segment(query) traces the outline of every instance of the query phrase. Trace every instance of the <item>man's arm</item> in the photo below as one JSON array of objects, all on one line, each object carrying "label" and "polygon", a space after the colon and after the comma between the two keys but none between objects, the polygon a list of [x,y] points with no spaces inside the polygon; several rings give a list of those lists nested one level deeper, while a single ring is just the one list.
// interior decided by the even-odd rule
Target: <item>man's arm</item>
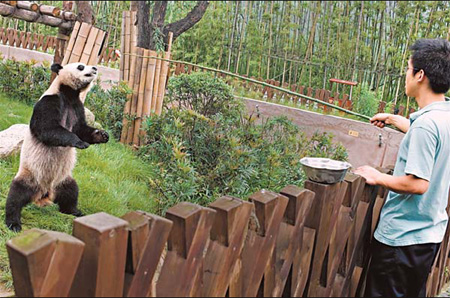
[{"label": "man's arm", "polygon": [[379,113],[370,119],[371,123],[378,127],[382,128],[387,124],[393,125],[403,132],[406,133],[409,129],[410,125],[410,121],[406,118],[402,116],[385,113]]},{"label": "man's arm", "polygon": [[429,181],[417,177],[413,175],[399,176],[393,176],[384,174],[373,168],[369,166],[365,166],[358,168],[354,173],[362,176],[366,179],[366,183],[372,185],[377,185],[382,186],[388,189],[397,193],[404,194],[417,194],[421,195],[425,193],[428,189],[429,185]]}]

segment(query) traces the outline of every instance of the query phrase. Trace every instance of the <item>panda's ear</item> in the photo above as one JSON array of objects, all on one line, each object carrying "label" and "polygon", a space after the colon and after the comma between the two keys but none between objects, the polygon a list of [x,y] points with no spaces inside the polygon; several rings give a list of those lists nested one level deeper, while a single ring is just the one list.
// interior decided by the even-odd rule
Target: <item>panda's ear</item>
[{"label": "panda's ear", "polygon": [[63,68],[60,64],[56,63],[52,65],[51,68],[52,72],[56,72],[54,73],[59,74],[59,72],[62,68],[63,70]]}]

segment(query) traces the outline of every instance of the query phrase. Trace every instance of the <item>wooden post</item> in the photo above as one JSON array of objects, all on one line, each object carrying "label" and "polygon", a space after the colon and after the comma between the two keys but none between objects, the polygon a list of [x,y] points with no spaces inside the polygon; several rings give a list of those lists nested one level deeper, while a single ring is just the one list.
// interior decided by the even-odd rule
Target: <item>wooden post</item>
[{"label": "wooden post", "polygon": [[316,230],[316,241],[311,274],[308,292],[308,296],[322,296],[327,286],[326,276],[328,275],[325,259],[328,259],[329,253],[328,249],[332,234],[332,230],[338,219],[339,211],[345,195],[348,185],[345,181],[334,184],[322,184],[307,180],[305,183],[305,188],[315,192],[316,196],[313,205],[312,209],[307,219],[306,226]]},{"label": "wooden post", "polygon": [[166,217],[173,222],[173,227],[169,237],[168,246],[168,251],[156,287],[156,293],[157,297],[183,297],[200,296],[202,292],[203,268],[203,257],[216,212],[212,209],[204,208],[194,204],[183,202],[169,209],[166,214]]},{"label": "wooden post", "polygon": [[7,247],[14,284],[16,297],[67,297],[84,249],[84,243],[73,237],[63,233],[46,231],[36,229],[32,229],[25,232],[19,236],[7,242]]},{"label": "wooden post", "polygon": [[233,270],[238,262],[243,246],[250,216],[253,205],[245,201],[230,197],[222,197],[209,206],[217,211],[210,236],[211,237],[205,258],[203,273],[204,277],[204,281],[202,297],[225,297],[232,277]]},{"label": "wooden post", "polygon": [[131,212],[121,217],[129,223],[128,229],[129,237],[125,281],[123,297],[146,297],[150,291],[153,278],[155,275],[160,258],[162,254],[172,226],[172,222],[164,218],[143,212]]},{"label": "wooden post", "polygon": [[300,252],[302,247],[303,229],[306,216],[310,211],[315,194],[311,191],[299,188],[292,185],[282,189],[280,193],[288,198],[289,202],[285,212],[283,220],[281,223],[276,245],[271,262],[267,268],[264,277],[264,296],[269,297],[280,297],[285,295],[291,296],[301,277],[300,276],[302,273],[299,266],[295,266],[296,271],[293,270],[294,257],[298,258],[294,261],[298,264],[301,259]]},{"label": "wooden post", "polygon": [[123,293],[126,258],[128,234],[127,228],[128,222],[104,213],[98,213],[93,215],[82,217],[74,220],[73,235],[77,238],[83,241],[86,245],[84,253],[70,292],[71,297],[121,297]]},{"label": "wooden post", "polygon": [[258,293],[263,277],[265,270],[270,262],[273,254],[280,225],[289,200],[285,196],[268,191],[263,190],[250,196],[250,201],[254,203],[255,207],[255,214],[257,218],[257,223],[254,223],[249,230],[241,256],[240,264],[241,264],[240,270],[236,270],[231,284],[229,293],[230,297],[255,297]]}]

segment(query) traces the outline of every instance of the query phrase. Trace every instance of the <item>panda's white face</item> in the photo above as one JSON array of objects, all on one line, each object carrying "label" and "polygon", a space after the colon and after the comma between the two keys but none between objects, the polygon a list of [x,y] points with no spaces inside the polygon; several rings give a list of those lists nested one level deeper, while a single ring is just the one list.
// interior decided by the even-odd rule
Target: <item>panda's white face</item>
[{"label": "panda's white face", "polygon": [[60,84],[63,84],[69,86],[75,90],[84,91],[97,77],[97,68],[94,66],[89,66],[82,63],[73,63],[66,65],[59,69],[58,74]]}]

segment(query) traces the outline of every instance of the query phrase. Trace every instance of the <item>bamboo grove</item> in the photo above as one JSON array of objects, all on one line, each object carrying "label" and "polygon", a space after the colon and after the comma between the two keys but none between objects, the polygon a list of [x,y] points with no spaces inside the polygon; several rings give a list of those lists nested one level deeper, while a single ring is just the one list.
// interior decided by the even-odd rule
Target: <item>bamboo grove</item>
[{"label": "bamboo grove", "polygon": [[[450,2],[446,1],[211,1],[202,20],[191,29],[180,36],[173,46],[174,59],[195,63],[262,79],[274,79],[290,85],[295,84],[336,91],[337,85],[331,86],[329,82],[330,78],[356,81],[365,88],[374,92],[386,102],[406,103],[407,99],[404,93],[404,71],[409,55],[408,47],[418,38],[450,38]],[[109,46],[120,48],[121,12],[130,8],[130,1],[91,1],[96,19],[96,25],[109,32]],[[197,1],[169,1],[166,18],[166,23],[185,16],[195,5]],[[0,26],[27,26],[16,21],[1,17]],[[34,30],[55,30],[34,24],[27,24]],[[37,1],[42,3],[62,6],[62,1]]]}]

